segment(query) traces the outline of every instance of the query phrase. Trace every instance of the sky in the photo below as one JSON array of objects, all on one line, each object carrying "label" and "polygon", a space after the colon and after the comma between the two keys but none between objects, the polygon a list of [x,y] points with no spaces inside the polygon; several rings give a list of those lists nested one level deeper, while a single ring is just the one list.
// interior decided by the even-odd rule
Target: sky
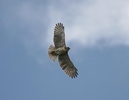
[{"label": "sky", "polygon": [[[129,98],[129,27],[129,0],[75,0],[68,1],[70,0],[1,0],[0,3],[0,100],[128,100]],[[70,58],[78,70],[79,76],[73,79],[67,76],[61,69],[59,65],[58,60],[56,62],[52,62],[48,56],[48,48],[53,42],[53,34],[55,25],[61,21],[65,27],[65,32],[66,44],[71,48],[69,52]]]}]

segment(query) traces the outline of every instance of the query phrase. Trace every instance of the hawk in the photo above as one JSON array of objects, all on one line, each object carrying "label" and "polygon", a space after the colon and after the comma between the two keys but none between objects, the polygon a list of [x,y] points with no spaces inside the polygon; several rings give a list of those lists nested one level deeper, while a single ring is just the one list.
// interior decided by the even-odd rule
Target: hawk
[{"label": "hawk", "polygon": [[58,59],[60,66],[62,69],[63,71],[64,69],[65,73],[69,75],[69,77],[73,78],[77,77],[78,73],[77,71],[78,71],[77,69],[72,62],[69,57],[68,52],[70,49],[71,48],[67,47],[66,48],[65,37],[64,27],[62,23],[57,23],[54,30],[54,36],[53,41],[54,39],[54,45],[56,46],[50,45],[50,46],[48,50],[48,54],[51,60],[55,62],[55,61],[58,56]]}]

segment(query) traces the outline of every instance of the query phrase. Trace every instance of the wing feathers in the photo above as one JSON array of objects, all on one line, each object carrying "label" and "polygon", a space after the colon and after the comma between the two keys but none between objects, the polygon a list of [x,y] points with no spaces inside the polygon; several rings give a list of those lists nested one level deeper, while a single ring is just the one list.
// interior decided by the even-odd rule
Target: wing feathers
[{"label": "wing feathers", "polygon": [[59,55],[58,59],[59,61],[59,63],[61,67],[65,72],[67,74],[72,78],[73,78],[77,77],[78,73],[76,72],[78,71],[73,64],[70,59],[67,53],[62,55]]},{"label": "wing feathers", "polygon": [[63,47],[65,46],[65,38],[64,27],[62,23],[57,23],[59,24],[56,24],[54,31],[54,43],[56,48]]}]

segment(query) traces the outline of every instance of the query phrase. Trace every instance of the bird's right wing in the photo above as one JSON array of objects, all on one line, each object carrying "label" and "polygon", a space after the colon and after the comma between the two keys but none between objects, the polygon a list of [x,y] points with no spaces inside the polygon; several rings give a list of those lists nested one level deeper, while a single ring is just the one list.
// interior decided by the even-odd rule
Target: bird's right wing
[{"label": "bird's right wing", "polygon": [[58,61],[59,59],[59,63],[61,67],[65,72],[65,73],[69,75],[69,77],[73,78],[77,77],[78,73],[77,71],[78,71],[71,61],[68,55],[68,53],[60,55],[59,54]]},{"label": "bird's right wing", "polygon": [[67,46],[65,44],[65,36],[64,27],[62,23],[57,23],[59,24],[56,24],[54,31],[54,40],[55,48],[63,47]]}]

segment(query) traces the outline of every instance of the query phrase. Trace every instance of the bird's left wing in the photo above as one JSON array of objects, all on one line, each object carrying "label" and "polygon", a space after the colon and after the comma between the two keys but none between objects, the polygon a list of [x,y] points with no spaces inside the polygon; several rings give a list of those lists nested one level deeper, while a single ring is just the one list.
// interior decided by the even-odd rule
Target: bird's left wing
[{"label": "bird's left wing", "polygon": [[78,73],[77,71],[78,71],[74,65],[73,64],[68,55],[68,53],[60,55],[59,54],[59,58],[58,56],[59,63],[61,67],[65,72],[65,73],[69,75],[69,77],[73,78],[77,77]]},{"label": "bird's left wing", "polygon": [[57,23],[59,24],[56,24],[54,31],[54,40],[55,48],[63,47],[67,46],[65,44],[65,36],[64,27],[62,23]]}]

